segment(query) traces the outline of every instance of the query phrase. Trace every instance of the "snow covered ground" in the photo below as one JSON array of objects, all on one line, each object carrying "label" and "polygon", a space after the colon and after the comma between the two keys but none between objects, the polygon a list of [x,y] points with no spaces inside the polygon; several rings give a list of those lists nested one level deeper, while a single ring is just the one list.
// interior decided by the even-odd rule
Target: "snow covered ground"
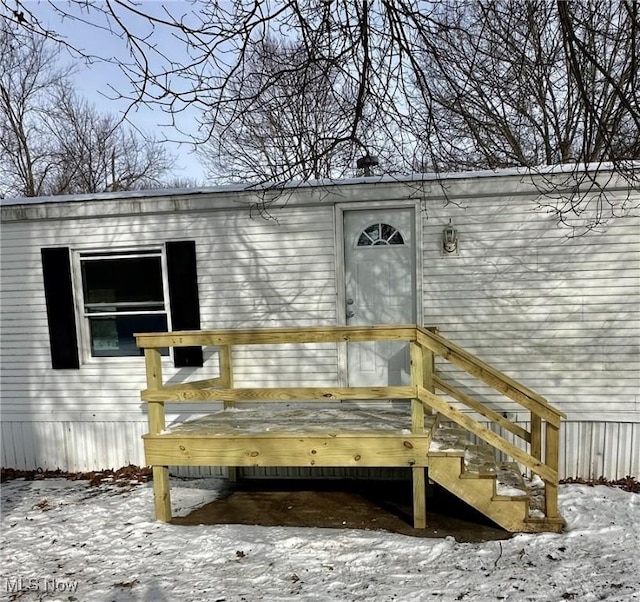
[{"label": "snow covered ground", "polygon": [[[333,601],[365,601],[463,600],[472,602],[495,601],[640,601],[640,495],[602,486],[566,485],[560,487],[561,510],[568,524],[564,534],[517,535],[508,540],[474,544],[369,531],[268,527],[233,525],[185,527],[154,522],[151,484],[123,488],[112,485],[89,487],[86,481],[51,480],[13,481],[2,485],[2,565],[0,600],[45,601],[213,601],[236,602],[304,600]],[[215,479],[173,482],[174,512],[183,515],[218,496],[224,483]]]}]

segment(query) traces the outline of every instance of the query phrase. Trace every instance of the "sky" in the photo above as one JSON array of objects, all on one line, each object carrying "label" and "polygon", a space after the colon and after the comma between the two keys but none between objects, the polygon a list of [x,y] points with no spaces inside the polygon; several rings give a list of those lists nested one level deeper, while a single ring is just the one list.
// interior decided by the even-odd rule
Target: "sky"
[{"label": "sky", "polygon": [[[123,99],[116,99],[112,88],[125,93],[132,87],[117,66],[103,62],[96,62],[89,65],[64,51],[61,57],[77,67],[74,80],[77,92],[105,112],[121,115],[130,108],[130,103]],[[71,45],[102,56],[127,58],[126,46],[121,39],[104,31],[68,19],[62,20],[47,0],[32,0],[26,5],[42,23],[63,34]],[[127,118],[135,127],[148,134],[173,141],[188,139],[170,126],[170,118],[160,110],[139,106],[128,111]],[[167,150],[176,156],[175,177],[194,179],[200,184],[206,184],[205,170],[192,152],[192,145],[167,142]],[[184,132],[196,132],[196,109],[187,109],[176,117],[179,128]],[[182,1],[162,2],[151,0],[142,0],[145,10],[159,8],[163,5],[170,5],[176,13],[188,7],[188,3]],[[157,32],[154,36],[158,44],[175,50],[177,46],[166,33]],[[67,2],[56,0],[58,5],[69,11]],[[140,26],[140,33],[145,30]]]},{"label": "sky", "polygon": [[[559,491],[560,510],[567,523],[564,533],[518,534],[506,540],[465,543],[451,537],[425,538],[371,530],[220,524],[185,526],[153,521],[152,483],[90,486],[87,481],[50,480],[9,481],[2,484],[2,528],[0,532],[0,599],[24,602],[138,602],[268,602],[307,601],[330,602],[499,602],[597,602],[639,602],[638,549],[640,542],[640,495],[605,486],[561,485]],[[226,494],[223,479],[172,479],[173,514],[180,517]]]}]

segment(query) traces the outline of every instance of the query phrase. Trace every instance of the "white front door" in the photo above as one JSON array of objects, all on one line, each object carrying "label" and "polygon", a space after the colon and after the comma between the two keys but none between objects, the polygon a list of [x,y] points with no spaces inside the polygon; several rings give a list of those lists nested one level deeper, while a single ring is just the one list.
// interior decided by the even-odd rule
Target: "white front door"
[{"label": "white front door", "polygon": [[[390,210],[344,211],[345,284],[346,325],[376,325],[407,324],[416,323],[415,248],[415,213],[413,209],[388,209]],[[347,349],[348,386],[377,386],[410,384],[408,344],[385,342],[348,343]]]}]

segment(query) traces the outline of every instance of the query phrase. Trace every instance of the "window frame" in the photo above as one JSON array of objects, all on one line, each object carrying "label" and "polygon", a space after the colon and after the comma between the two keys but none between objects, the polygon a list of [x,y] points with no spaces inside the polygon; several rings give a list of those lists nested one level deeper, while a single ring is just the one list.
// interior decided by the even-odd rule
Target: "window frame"
[{"label": "window frame", "polygon": [[[386,222],[378,221],[371,221],[355,235],[354,240],[353,248],[359,250],[372,249],[373,247],[392,248],[406,245],[406,233],[393,224]],[[359,242],[362,235],[366,235],[368,238],[372,238],[365,232],[370,228],[377,225],[380,226],[386,225],[392,227],[395,231],[391,238],[395,235],[396,232],[402,237],[402,242],[398,244],[389,244],[388,242],[384,244],[377,244],[374,242],[370,245],[360,245]]]},{"label": "window frame", "polygon": [[[90,248],[73,250],[73,273],[76,302],[76,314],[81,364],[91,364],[108,362],[121,363],[130,363],[136,359],[141,360],[144,355],[100,356],[92,356],[90,318],[99,316],[134,315],[166,315],[167,330],[171,332],[171,313],[167,267],[166,250],[163,244],[132,247],[114,248]],[[127,312],[102,312],[92,313],[86,311],[85,294],[83,280],[83,262],[115,259],[139,258],[137,257],[160,257],[163,301],[164,309],[158,310]],[[169,354],[161,356],[163,360],[173,360],[173,350],[169,347]]]}]

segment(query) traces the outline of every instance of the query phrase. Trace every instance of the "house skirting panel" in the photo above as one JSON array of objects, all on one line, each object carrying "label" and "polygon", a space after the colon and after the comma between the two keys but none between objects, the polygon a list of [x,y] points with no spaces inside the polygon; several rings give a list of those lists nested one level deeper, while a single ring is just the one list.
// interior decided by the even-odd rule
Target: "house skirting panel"
[{"label": "house skirting panel", "polygon": [[110,421],[10,421],[3,420],[1,425],[2,429],[2,467],[26,470],[40,469],[45,470],[59,469],[74,472],[79,472],[122,467],[129,464],[144,465],[144,453],[141,436],[148,430],[147,420],[130,422]]}]

